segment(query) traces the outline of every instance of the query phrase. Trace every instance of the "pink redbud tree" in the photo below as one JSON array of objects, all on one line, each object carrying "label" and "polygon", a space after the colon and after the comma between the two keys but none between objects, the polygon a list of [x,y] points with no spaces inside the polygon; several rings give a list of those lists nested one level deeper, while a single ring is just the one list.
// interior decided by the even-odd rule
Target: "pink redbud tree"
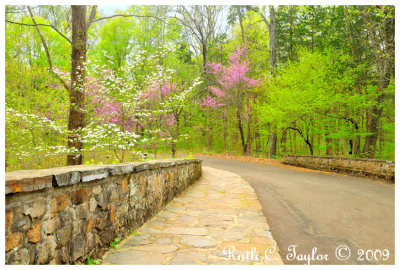
[{"label": "pink redbud tree", "polygon": [[[221,108],[223,104],[227,109],[229,107],[234,109],[238,128],[240,134],[242,147],[243,147],[243,154],[248,155],[250,151],[250,142],[251,105],[252,95],[251,90],[256,87],[261,85],[261,79],[255,79],[250,76],[250,63],[246,56],[246,47],[242,47],[238,46],[230,55],[228,61],[228,65],[224,66],[220,63],[211,63],[207,65],[206,71],[212,80],[212,86],[209,87],[210,95],[204,97],[200,105],[201,107],[216,108]],[[247,139],[244,129],[244,124],[247,124]]]}]

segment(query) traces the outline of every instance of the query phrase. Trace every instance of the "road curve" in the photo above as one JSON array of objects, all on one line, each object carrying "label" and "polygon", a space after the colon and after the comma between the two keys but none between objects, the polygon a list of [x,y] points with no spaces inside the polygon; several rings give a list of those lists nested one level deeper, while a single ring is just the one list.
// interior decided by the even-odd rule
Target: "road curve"
[{"label": "road curve", "polygon": [[[274,238],[277,242],[280,249],[282,258],[285,264],[307,264],[310,257],[310,264],[394,264],[395,258],[394,250],[395,246],[395,190],[394,185],[353,177],[329,173],[307,171],[281,165],[263,165],[255,163],[199,156],[205,166],[234,172],[246,179],[255,190],[262,206]],[[385,248],[390,252],[387,261]],[[295,244],[296,255],[292,252]],[[339,247],[344,245],[350,248]],[[380,252],[385,252],[382,257]]]}]

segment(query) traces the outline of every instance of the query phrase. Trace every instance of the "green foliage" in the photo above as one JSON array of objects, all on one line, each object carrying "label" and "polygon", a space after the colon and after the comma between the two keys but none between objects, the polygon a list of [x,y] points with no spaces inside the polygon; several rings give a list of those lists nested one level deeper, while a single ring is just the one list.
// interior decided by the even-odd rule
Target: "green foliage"
[{"label": "green foliage", "polygon": [[111,247],[117,250],[119,247],[118,242],[120,242],[120,239],[119,238],[115,238],[110,244],[110,248]]},{"label": "green foliage", "polygon": [[[221,16],[205,42],[209,61],[228,66],[230,52],[239,45],[246,45],[246,59],[250,69],[249,78],[262,78],[263,84],[245,92],[238,107],[229,101],[219,110],[201,110],[198,105],[210,92],[210,86],[218,85],[218,79],[204,73],[203,66],[202,44],[190,29],[173,16],[176,6],[130,6],[119,14],[137,14],[143,17],[115,17],[93,23],[89,28],[87,54],[87,85],[94,85],[90,90],[94,92],[101,90],[97,101],[91,102],[91,95],[86,94],[85,120],[88,125],[82,132],[84,163],[90,165],[160,158],[157,153],[168,153],[172,147],[191,153],[186,158],[195,158],[196,152],[241,154],[242,144],[237,119],[242,119],[243,137],[250,142],[250,154],[264,157],[268,156],[272,127],[277,129],[278,158],[285,154],[310,154],[311,148],[316,155],[331,155],[349,157],[361,157],[367,136],[377,134],[375,158],[393,160],[395,140],[395,89],[394,64],[389,64],[391,45],[383,40],[395,35],[391,24],[395,6],[290,6],[280,5],[276,7],[276,43],[277,67],[274,77],[271,73],[269,30],[265,21],[270,22],[267,7],[247,6],[240,7],[242,20],[244,44],[237,6],[230,7],[225,17]],[[69,111],[69,93],[49,70],[47,55],[35,27],[6,23],[5,32],[5,144],[6,170],[45,168],[65,165],[65,154],[76,152],[67,147]],[[51,27],[39,26],[47,45],[54,66],[69,80],[71,65],[71,44]],[[52,25],[71,40],[70,6],[40,6],[33,9],[37,23]],[[121,107],[120,114],[123,119],[134,119],[135,124],[128,129],[120,124],[105,122],[96,112],[101,102]],[[149,99],[138,102],[139,93],[151,89],[160,91],[165,81],[177,87],[178,91],[168,99]],[[6,12],[6,20],[32,25],[30,14],[16,6],[6,6],[7,10],[20,12]],[[370,132],[368,128],[370,117],[377,113],[381,116],[376,124],[376,132]],[[385,67],[393,72],[383,78],[389,82],[383,85],[382,72]],[[200,19],[205,8],[197,8],[195,13]],[[372,39],[370,27],[376,30],[377,40]]]},{"label": "green foliage", "polygon": [[[96,160],[92,158],[92,159],[89,160],[85,162],[84,161],[85,165],[100,165],[105,164],[101,161],[96,161]],[[116,158],[112,160],[111,163],[115,164],[121,162]]]},{"label": "green foliage", "polygon": [[139,236],[141,235],[134,230],[132,230],[131,229],[130,234],[135,236]]},{"label": "green foliage", "polygon": [[194,159],[197,157],[191,153],[184,158],[186,159]]},{"label": "green foliage", "polygon": [[99,265],[100,263],[100,261],[98,260],[91,259],[90,256],[87,256],[87,265]]}]

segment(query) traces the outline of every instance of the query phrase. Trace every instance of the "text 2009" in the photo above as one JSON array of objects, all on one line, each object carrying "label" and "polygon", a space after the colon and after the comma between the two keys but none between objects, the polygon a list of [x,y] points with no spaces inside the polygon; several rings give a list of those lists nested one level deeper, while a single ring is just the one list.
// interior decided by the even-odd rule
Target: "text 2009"
[{"label": "text 2009", "polygon": [[368,261],[379,261],[383,260],[384,261],[388,260],[390,253],[388,249],[380,250],[379,249],[373,250],[368,249],[368,250],[359,249],[358,252],[358,260],[361,261],[367,260]]}]

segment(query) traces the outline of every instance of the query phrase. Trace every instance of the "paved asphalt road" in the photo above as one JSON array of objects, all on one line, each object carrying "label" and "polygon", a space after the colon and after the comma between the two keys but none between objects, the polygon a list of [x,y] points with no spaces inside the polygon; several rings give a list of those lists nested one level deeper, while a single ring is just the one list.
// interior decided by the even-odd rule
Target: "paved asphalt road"
[{"label": "paved asphalt road", "polygon": [[[304,264],[308,262],[291,258],[290,245],[296,245],[296,254],[307,254],[312,255],[312,248],[317,247],[317,254],[328,255],[328,260],[311,261],[311,264],[394,264],[395,202],[395,189],[393,184],[381,183],[365,179],[328,173],[306,171],[281,165],[263,165],[254,163],[199,156],[203,161],[204,166],[235,172],[247,180],[255,190],[262,206],[273,236],[277,243],[285,264]],[[350,248],[351,256],[346,260],[342,261],[337,259],[335,251],[340,245],[345,245]],[[379,260],[380,252],[386,249],[390,251],[389,260],[367,261],[374,253]],[[339,256],[347,257],[348,250],[338,248]]]}]

